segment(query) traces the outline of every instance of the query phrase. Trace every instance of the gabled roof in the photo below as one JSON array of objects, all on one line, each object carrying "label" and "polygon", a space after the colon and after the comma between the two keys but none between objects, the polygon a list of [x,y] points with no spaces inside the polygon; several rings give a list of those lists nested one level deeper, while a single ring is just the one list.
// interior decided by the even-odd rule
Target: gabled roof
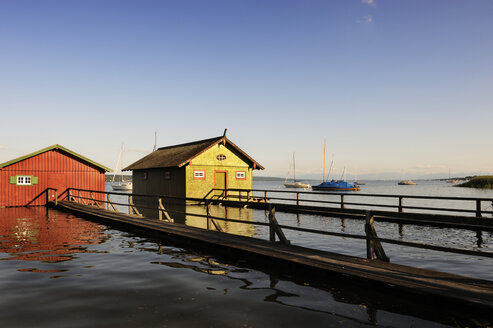
[{"label": "gabled roof", "polygon": [[0,168],[3,168],[19,162],[46,152],[52,150],[60,150],[64,152],[74,156],[85,162],[97,167],[105,171],[112,172],[112,170],[83,156],[68,149],[58,144],[53,145],[40,150],[18,158],[12,160],[4,163],[0,164]]},{"label": "gabled roof", "polygon": [[264,167],[262,166],[243,151],[225,136],[222,136],[183,144],[159,148],[155,151],[123,169],[124,171],[129,170],[133,170],[157,168],[178,167],[182,167],[188,164],[192,160],[199,155],[218,144],[223,143],[229,145],[233,148],[248,162],[252,165],[254,169],[264,169]]}]

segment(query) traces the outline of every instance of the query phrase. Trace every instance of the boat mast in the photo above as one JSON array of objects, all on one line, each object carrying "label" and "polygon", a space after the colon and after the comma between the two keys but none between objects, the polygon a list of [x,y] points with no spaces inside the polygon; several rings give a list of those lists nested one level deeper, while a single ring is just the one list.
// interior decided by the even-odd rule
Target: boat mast
[{"label": "boat mast", "polygon": [[[117,162],[115,168],[114,175],[113,173],[112,184],[115,180],[116,175],[118,172],[119,165],[122,169],[123,167],[123,141],[122,143],[121,149],[120,151],[120,155],[117,160]],[[121,170],[120,171],[121,173]]]},{"label": "boat mast", "polygon": [[120,179],[122,183],[123,181],[122,170],[124,165],[123,164],[123,156],[124,148],[124,144],[122,141],[120,156],[120,169],[119,171],[120,175]]},{"label": "boat mast", "polygon": [[157,147],[157,131],[155,131],[155,141],[153,149],[153,152],[156,151]]},{"label": "boat mast", "polygon": [[346,168],[345,165],[341,176],[341,180],[345,180],[345,176],[344,178],[345,174],[345,170]]},{"label": "boat mast", "polygon": [[293,173],[294,177],[293,182],[296,182],[296,177],[295,162],[295,152],[293,152]]},{"label": "boat mast", "polygon": [[327,181],[325,179],[325,168],[326,152],[326,139],[324,139],[324,151],[323,166],[323,177],[322,182],[323,182]]}]

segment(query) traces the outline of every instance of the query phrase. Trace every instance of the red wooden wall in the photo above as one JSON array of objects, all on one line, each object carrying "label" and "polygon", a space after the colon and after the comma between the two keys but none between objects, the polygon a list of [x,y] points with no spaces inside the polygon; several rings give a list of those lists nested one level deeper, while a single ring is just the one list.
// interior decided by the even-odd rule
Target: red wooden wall
[{"label": "red wooden wall", "polygon": [[[104,191],[105,185],[105,172],[104,170],[77,157],[58,149],[53,149],[34,156],[0,169],[0,207],[15,206],[28,206],[45,205],[47,197],[45,192],[47,188],[54,188],[58,189],[58,195],[66,192],[67,188],[77,188]],[[38,183],[33,185],[18,185],[10,183],[10,177],[17,175],[31,175],[38,178]],[[96,194],[95,195],[96,200],[103,200],[104,196]],[[87,193],[82,196],[89,196]]]}]

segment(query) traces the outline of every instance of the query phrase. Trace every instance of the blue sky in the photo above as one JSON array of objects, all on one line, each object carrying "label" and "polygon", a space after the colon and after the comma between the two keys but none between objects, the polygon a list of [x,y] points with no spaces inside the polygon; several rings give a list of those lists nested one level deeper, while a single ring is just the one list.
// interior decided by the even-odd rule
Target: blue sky
[{"label": "blue sky", "polygon": [[128,150],[124,160],[128,165],[152,150],[155,130],[158,135],[158,147],[218,136],[228,127],[228,136],[266,168],[260,175],[284,176],[289,168],[292,152],[296,152],[297,176],[318,178],[322,173],[323,143],[327,139],[327,162],[334,158],[337,175],[345,167],[351,177],[356,171],[360,178],[414,178],[455,174],[484,174],[493,172],[493,1],[367,0],[191,1],[103,1],[42,1],[0,1],[0,163],[57,143],[113,168],[123,141]]}]

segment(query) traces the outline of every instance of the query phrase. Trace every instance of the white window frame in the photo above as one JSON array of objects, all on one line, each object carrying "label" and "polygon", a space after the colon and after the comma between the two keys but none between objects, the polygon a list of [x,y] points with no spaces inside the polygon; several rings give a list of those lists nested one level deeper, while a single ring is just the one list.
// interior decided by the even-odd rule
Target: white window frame
[{"label": "white window frame", "polygon": [[239,180],[246,180],[246,171],[236,171],[236,179]]},{"label": "white window frame", "polygon": [[16,185],[32,185],[32,176],[17,176],[16,183]]},{"label": "white window frame", "polygon": [[205,176],[205,171],[203,170],[194,170],[193,173],[193,178],[197,180],[201,180],[205,179],[206,175]]},{"label": "white window frame", "polygon": [[216,158],[218,161],[222,161],[226,160],[226,155],[222,154],[220,154],[216,156]]}]

